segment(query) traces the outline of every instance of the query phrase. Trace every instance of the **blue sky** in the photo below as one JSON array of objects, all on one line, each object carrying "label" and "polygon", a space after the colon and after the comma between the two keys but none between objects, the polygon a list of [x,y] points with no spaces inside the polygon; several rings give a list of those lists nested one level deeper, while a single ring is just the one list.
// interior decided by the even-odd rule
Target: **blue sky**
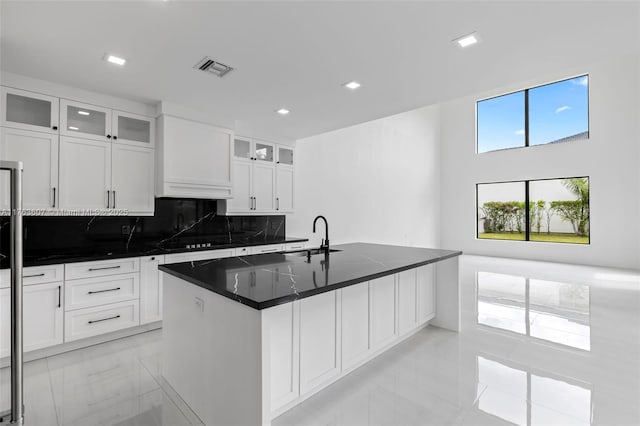
[{"label": "blue sky", "polygon": [[[588,76],[583,76],[572,79],[534,88],[529,90],[529,126],[530,130],[529,141],[530,145],[538,145],[583,132],[588,130]],[[525,141],[524,130],[524,91],[514,93],[478,102],[477,106],[478,126],[478,152],[485,152],[500,149],[524,146]]]}]

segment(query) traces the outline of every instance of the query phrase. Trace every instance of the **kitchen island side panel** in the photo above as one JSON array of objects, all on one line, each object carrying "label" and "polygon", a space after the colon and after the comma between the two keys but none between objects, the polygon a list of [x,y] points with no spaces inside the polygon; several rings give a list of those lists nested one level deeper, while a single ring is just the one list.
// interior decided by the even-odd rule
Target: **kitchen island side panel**
[{"label": "kitchen island side panel", "polygon": [[264,390],[269,388],[268,383],[263,383],[263,352],[261,312],[164,273],[163,375],[166,380],[206,425],[261,425],[266,426],[270,424],[270,407],[263,402]]}]

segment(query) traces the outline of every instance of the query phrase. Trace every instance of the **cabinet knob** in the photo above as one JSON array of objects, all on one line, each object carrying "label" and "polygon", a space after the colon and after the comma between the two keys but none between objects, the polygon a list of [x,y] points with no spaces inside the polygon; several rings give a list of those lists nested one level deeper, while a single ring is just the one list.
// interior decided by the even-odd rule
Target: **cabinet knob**
[{"label": "cabinet knob", "polygon": [[117,136],[115,134],[113,137],[113,140],[117,140]]},{"label": "cabinet knob", "polygon": [[58,130],[58,126],[54,126],[56,125],[52,126],[53,131],[54,130]]},{"label": "cabinet knob", "polygon": [[108,134],[106,135],[107,139],[111,139],[111,135]]},{"label": "cabinet knob", "polygon": [[280,164],[280,161],[275,162],[278,164]]},{"label": "cabinet knob", "polygon": [[155,259],[155,257],[151,257],[151,260],[154,261]]}]

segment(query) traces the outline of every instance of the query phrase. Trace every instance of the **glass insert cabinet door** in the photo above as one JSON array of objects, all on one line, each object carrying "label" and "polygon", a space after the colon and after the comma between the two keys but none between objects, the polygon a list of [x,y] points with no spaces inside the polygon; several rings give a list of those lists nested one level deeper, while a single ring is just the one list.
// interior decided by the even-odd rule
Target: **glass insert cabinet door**
[{"label": "glass insert cabinet door", "polygon": [[255,144],[254,156],[255,160],[273,163],[275,162],[275,158],[274,145],[272,144],[256,141]]},{"label": "glass insert cabinet door", "polygon": [[154,146],[154,127],[153,118],[117,111],[113,111],[113,138],[114,142],[131,144],[148,147]]},{"label": "glass insert cabinet door", "polygon": [[247,139],[236,138],[234,141],[234,157],[236,158],[249,160],[253,159],[251,154],[252,150],[251,146],[251,142]]},{"label": "glass insert cabinet door", "polygon": [[107,141],[111,139],[111,110],[92,105],[73,102],[64,99],[60,101],[61,107],[61,134],[68,136],[85,138],[103,141]]},{"label": "glass insert cabinet door", "polygon": [[48,96],[26,91],[4,87],[2,87],[2,126],[35,131],[51,133],[58,133],[58,123],[59,99],[54,97]]},{"label": "glass insert cabinet door", "polygon": [[283,165],[287,165],[292,166],[294,165],[293,158],[293,148],[281,147],[282,146],[278,147],[278,159],[277,163]]}]

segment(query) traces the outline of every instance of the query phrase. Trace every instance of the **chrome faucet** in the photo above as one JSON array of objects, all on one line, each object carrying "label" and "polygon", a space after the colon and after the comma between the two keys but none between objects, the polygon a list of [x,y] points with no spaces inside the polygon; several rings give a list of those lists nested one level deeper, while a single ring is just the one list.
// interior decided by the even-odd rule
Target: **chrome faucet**
[{"label": "chrome faucet", "polygon": [[313,231],[315,234],[316,230],[316,223],[318,219],[322,219],[324,221],[325,225],[325,237],[322,241],[320,248],[320,249],[325,251],[325,255],[329,255],[330,251],[329,243],[328,230],[328,223],[325,217],[321,215],[319,215],[314,219],[313,226]]}]

